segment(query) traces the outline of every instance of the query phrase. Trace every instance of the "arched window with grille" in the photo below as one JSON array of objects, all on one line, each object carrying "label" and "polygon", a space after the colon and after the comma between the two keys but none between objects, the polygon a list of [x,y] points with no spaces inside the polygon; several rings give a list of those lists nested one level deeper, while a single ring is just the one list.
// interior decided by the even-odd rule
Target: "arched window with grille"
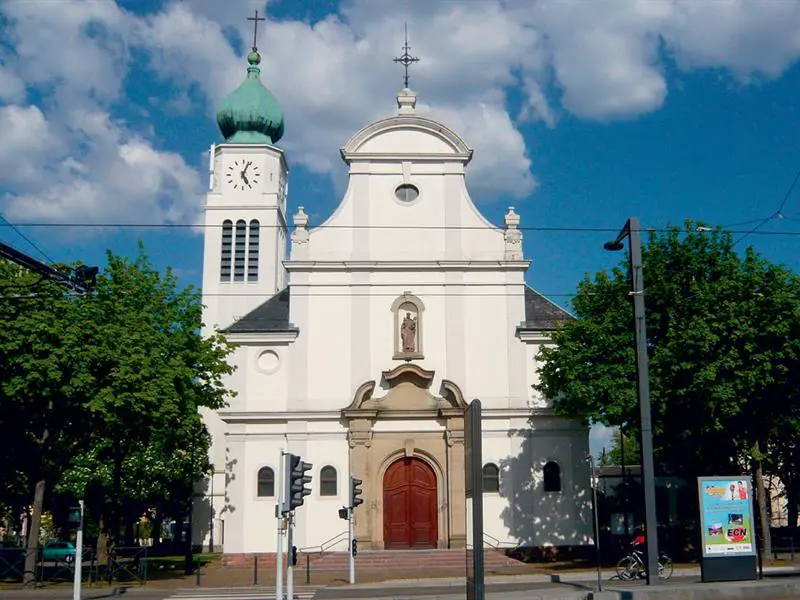
[{"label": "arched window with grille", "polygon": [[231,278],[232,264],[232,250],[233,224],[231,220],[224,220],[222,228],[220,278],[222,282],[229,282]]},{"label": "arched window with grille", "polygon": [[499,469],[497,465],[492,463],[488,463],[483,466],[483,489],[484,493],[499,493]]},{"label": "arched window with grille", "polygon": [[273,497],[275,494],[275,477],[274,470],[270,467],[266,466],[259,469],[257,479],[257,497]]},{"label": "arched window with grille", "polygon": [[337,472],[335,467],[329,465],[322,468],[320,472],[320,496],[338,496],[338,489]]},{"label": "arched window with grille", "polygon": [[240,220],[236,222],[235,243],[234,266],[234,281],[244,281],[245,277],[245,261],[246,239],[246,230],[247,226],[245,220]]},{"label": "arched window with grille", "polygon": [[248,257],[248,267],[247,280],[254,282],[258,280],[259,246],[259,220],[251,220],[249,224]]},{"label": "arched window with grille", "polygon": [[548,461],[543,468],[543,484],[545,492],[561,492],[562,487],[561,478],[561,472],[560,467],[556,461]]}]

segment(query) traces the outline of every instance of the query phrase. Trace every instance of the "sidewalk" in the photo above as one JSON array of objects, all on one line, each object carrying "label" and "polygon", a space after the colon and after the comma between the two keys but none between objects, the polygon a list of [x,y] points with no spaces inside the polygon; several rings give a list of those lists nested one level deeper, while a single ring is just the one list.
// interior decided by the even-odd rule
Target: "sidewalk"
[{"label": "sidewalk", "polygon": [[[486,578],[486,597],[509,600],[716,600],[756,598],[760,600],[800,598],[800,567],[764,567],[764,579],[754,581],[701,583],[699,566],[691,568],[676,568],[672,577],[656,586],[647,586],[644,581],[622,582],[617,579],[615,570],[605,569],[602,573],[602,592],[597,592],[597,571],[573,571],[565,573],[531,574]],[[453,600],[464,595],[465,578],[416,579],[398,579],[381,582],[339,586],[320,589],[316,597],[320,600],[355,598],[382,598],[388,600]]]}]

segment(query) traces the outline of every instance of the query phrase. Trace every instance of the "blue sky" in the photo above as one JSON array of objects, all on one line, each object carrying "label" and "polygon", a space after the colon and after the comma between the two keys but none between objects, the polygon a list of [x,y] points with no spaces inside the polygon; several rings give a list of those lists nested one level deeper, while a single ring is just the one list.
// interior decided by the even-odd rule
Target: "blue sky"
[{"label": "blue sky", "polygon": [[[454,127],[476,151],[467,181],[484,215],[499,225],[509,204],[522,216],[522,227],[561,228],[574,231],[525,231],[524,250],[533,263],[527,281],[565,307],[583,274],[610,267],[622,258],[601,249],[613,233],[578,231],[583,228],[619,228],[633,214],[647,227],[663,227],[689,218],[726,226],[768,217],[776,211],[800,166],[800,134],[797,94],[800,84],[800,4],[780,0],[755,2],[503,1],[281,0],[270,3],[258,43],[264,57],[263,79],[287,111],[284,146],[291,167],[289,200],[292,210],[302,204],[317,224],[333,211],[343,190],[345,171],[337,150],[363,124],[394,112],[394,94],[401,86],[401,70],[391,59],[401,53],[403,23],[408,21],[412,51],[422,62],[412,67],[411,84],[428,114]],[[221,139],[213,117],[214,105],[243,79],[252,10],[265,11],[265,2],[172,1],[60,1],[8,0],[0,3],[0,129],[0,213],[56,261],[78,260],[103,265],[105,248],[130,255],[141,238],[158,266],[173,265],[183,282],[200,285],[202,237],[195,229],[207,178],[207,148]],[[800,192],[798,188],[778,217],[746,240],[767,258],[799,270]],[[0,239],[42,259],[41,255],[9,227],[1,227]],[[134,222],[167,225],[159,228],[130,227]]]}]

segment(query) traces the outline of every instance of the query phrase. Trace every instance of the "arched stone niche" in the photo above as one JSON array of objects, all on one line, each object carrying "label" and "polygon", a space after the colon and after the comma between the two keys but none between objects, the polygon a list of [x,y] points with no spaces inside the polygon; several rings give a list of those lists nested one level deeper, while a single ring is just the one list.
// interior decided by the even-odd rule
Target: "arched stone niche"
[{"label": "arched stone niche", "polygon": [[391,309],[393,315],[394,341],[393,359],[406,361],[424,358],[423,350],[424,326],[423,314],[425,308],[423,303],[419,298],[407,291],[393,302]]}]

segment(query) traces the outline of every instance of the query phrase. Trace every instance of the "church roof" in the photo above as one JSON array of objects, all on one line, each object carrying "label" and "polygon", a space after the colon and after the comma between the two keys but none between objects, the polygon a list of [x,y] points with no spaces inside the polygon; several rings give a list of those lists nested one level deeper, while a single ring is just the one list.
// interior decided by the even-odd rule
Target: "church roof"
[{"label": "church roof", "polygon": [[290,309],[290,292],[288,286],[223,331],[225,333],[253,333],[287,331],[292,331],[296,329],[289,321]]},{"label": "church roof", "polygon": [[520,325],[519,329],[528,330],[553,330],[565,322],[576,319],[572,315],[535,290],[526,285],[525,288],[525,322]]}]

